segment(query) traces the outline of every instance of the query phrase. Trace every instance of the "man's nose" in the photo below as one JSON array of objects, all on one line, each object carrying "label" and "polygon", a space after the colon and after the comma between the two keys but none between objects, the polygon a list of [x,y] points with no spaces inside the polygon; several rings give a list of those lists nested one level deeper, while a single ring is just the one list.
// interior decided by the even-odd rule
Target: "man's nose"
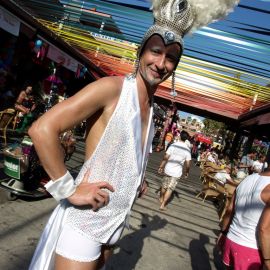
[{"label": "man's nose", "polygon": [[157,59],[156,64],[157,68],[162,71],[166,70],[165,69],[165,57],[163,56],[161,56]]}]

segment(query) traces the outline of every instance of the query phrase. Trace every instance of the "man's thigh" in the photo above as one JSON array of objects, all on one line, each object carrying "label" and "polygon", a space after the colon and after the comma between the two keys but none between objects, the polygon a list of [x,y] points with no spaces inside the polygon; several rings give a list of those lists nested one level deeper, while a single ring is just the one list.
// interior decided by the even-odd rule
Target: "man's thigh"
[{"label": "man's thigh", "polygon": [[82,270],[86,269],[93,270],[100,268],[105,263],[106,259],[110,256],[112,247],[119,239],[124,228],[124,223],[122,223],[114,233],[109,240],[107,245],[97,242],[81,234],[75,230],[66,223],[61,233],[58,240],[56,247],[56,259],[55,264],[56,270],[70,270],[75,269]]},{"label": "man's thigh", "polygon": [[55,259],[55,270],[98,270],[97,265],[98,267],[98,259],[94,261],[90,262],[81,262],[73,260],[71,260],[60,255],[56,254]]},{"label": "man's thigh", "polygon": [[81,262],[69,259],[57,254],[56,253],[55,262],[55,270],[100,270],[104,265],[110,256],[112,255],[114,246],[103,245],[101,248],[101,254],[98,259],[95,260],[90,262]]},{"label": "man's thigh", "polygon": [[167,190],[168,189],[172,191],[174,191],[177,185],[179,178],[175,177],[173,177],[165,175],[163,178],[162,183],[162,187]]},{"label": "man's thigh", "polygon": [[[95,265],[99,258],[101,254],[102,244],[91,239],[81,234],[68,225],[66,223],[60,235],[57,243],[55,252],[57,257],[57,261],[58,261],[57,265],[60,265],[59,261],[65,265],[71,265],[75,264],[82,263],[81,267],[88,263]],[[74,268],[67,268],[65,270],[72,269]],[[58,268],[61,269],[63,268]]]}]

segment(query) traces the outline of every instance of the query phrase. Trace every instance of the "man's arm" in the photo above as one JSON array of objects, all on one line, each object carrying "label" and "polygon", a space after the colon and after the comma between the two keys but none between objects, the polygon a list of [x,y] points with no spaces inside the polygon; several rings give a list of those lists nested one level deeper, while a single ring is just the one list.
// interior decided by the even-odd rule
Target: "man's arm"
[{"label": "man's arm", "polygon": [[191,160],[186,160],[185,163],[185,173],[184,178],[187,178],[188,177],[191,165]]},{"label": "man's arm", "polygon": [[116,95],[116,89],[114,89],[114,81],[112,77],[104,78],[88,85],[75,95],[54,106],[37,120],[30,128],[29,133],[34,143],[35,147],[43,166],[51,179],[56,179],[62,176],[66,171],[66,167],[63,160],[62,151],[59,139],[59,135],[63,132],[74,127],[82,121],[90,117],[99,110],[106,110],[106,108],[110,102]]},{"label": "man's arm", "polygon": [[[59,137],[62,132],[72,128],[83,120],[90,117],[100,110],[105,111],[112,106],[113,102],[119,98],[119,85],[122,85],[119,77],[106,77],[108,78],[103,78],[85,87],[75,95],[64,101],[56,105],[47,112],[36,121],[29,130],[29,134],[33,141],[34,145],[42,164],[49,176],[54,181],[66,174],[67,170],[63,160],[63,152],[61,148]],[[80,191],[88,189],[87,183],[83,183],[84,189],[76,189],[75,195]],[[106,186],[105,182],[103,187],[112,189],[111,185],[107,186]],[[89,200],[87,199],[83,204],[88,204]],[[87,195],[88,191],[84,193],[83,198]]]},{"label": "man's arm", "polygon": [[160,173],[160,174],[164,172],[164,168],[165,168],[167,162],[168,162],[170,155],[166,153],[165,154],[161,163],[158,169],[158,173]]},{"label": "man's arm", "polygon": [[223,246],[224,242],[223,243],[224,238],[225,237],[228,231],[234,214],[235,196],[235,191],[228,206],[220,224],[220,229],[221,227],[220,233],[217,240],[217,244],[222,250]]},{"label": "man's arm", "polygon": [[262,191],[261,196],[262,200],[264,201],[266,205],[265,206],[260,219],[258,227],[259,229],[259,246],[261,250],[264,265],[264,269],[270,270],[270,185],[269,185]]},{"label": "man's arm", "polygon": [[234,214],[234,210],[235,196],[236,193],[234,193],[227,208],[225,213],[221,222],[221,232],[227,232],[228,230]]}]

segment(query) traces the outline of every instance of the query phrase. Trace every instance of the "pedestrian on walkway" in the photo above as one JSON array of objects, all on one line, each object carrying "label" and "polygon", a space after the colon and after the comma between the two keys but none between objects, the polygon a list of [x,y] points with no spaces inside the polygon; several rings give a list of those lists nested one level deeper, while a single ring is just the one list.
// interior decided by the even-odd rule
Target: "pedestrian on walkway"
[{"label": "pedestrian on walkway", "polygon": [[246,177],[239,185],[223,218],[221,226],[221,231],[217,243],[223,252],[223,262],[227,267],[227,269],[242,270],[240,269],[256,270],[265,269],[270,270],[270,167],[266,171],[259,174],[253,174]]},{"label": "pedestrian on walkway", "polygon": [[190,148],[186,145],[185,141],[189,138],[189,134],[185,131],[180,132],[180,140],[174,143],[170,146],[166,152],[160,165],[157,173],[164,174],[160,191],[160,210],[166,210],[166,206],[181,177],[183,172],[183,168],[185,169],[184,178],[188,178],[190,168],[191,160],[191,153]]},{"label": "pedestrian on walkway", "polygon": [[[45,187],[60,203],[52,215],[42,235],[30,266],[30,270],[61,269],[93,270],[101,268],[111,252],[111,247],[119,239],[139,189],[144,192],[145,186],[142,182],[148,154],[152,141],[152,106],[153,96],[160,84],[172,75],[172,83],[174,89],[174,73],[183,50],[183,42],[182,38],[191,28],[194,24],[200,26],[205,25],[222,14],[226,14],[236,2],[231,0],[214,12],[209,12],[215,16],[205,23],[206,14],[209,9],[208,5],[205,11],[201,10],[201,16],[197,16],[193,0],[190,5],[187,0],[169,1],[155,1],[153,8],[155,24],[151,26],[145,34],[138,52],[138,62],[135,73],[124,78],[115,76],[103,78],[87,86],[75,95],[68,99],[56,105],[36,121],[29,131],[42,164],[52,180]],[[85,163],[75,181],[64,164],[59,139],[60,133],[77,125],[84,119],[88,119],[88,132],[86,136],[86,146]],[[203,22],[197,20],[201,18]]]},{"label": "pedestrian on walkway", "polygon": [[172,132],[170,131],[168,132],[167,132],[165,137],[164,144],[164,150],[166,151],[168,147],[173,141],[174,137]]}]

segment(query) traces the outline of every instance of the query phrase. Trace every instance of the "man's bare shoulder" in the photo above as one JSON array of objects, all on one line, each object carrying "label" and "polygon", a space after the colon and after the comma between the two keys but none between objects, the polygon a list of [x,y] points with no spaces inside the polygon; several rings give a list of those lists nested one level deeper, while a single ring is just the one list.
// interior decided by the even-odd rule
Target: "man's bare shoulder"
[{"label": "man's bare shoulder", "polygon": [[102,93],[107,93],[105,94],[111,98],[111,97],[118,96],[120,93],[122,88],[124,77],[118,76],[108,76],[110,77],[105,77],[101,78],[94,82],[86,86],[86,88],[90,89],[94,88],[98,88],[98,90]]},{"label": "man's bare shoulder", "polygon": [[87,85],[68,100],[73,109],[77,108],[80,111],[84,109],[87,112],[91,114],[96,111],[103,108],[110,106],[119,98],[121,91],[123,83],[124,77],[113,76],[115,77],[104,77],[93,82]]}]

